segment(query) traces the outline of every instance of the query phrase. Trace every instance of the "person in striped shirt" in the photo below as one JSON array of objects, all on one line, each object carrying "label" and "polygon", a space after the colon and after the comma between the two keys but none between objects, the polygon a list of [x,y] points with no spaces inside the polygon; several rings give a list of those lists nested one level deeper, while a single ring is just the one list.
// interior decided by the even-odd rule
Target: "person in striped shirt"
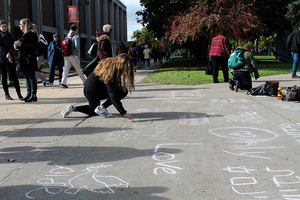
[{"label": "person in striped shirt", "polygon": [[214,83],[219,83],[218,78],[219,70],[219,66],[221,66],[223,73],[224,81],[227,82],[229,81],[228,69],[227,62],[228,64],[228,59],[231,53],[231,49],[229,44],[229,40],[226,37],[226,31],[221,31],[217,36],[212,39],[210,51],[209,56],[211,57],[212,63],[212,74]]}]

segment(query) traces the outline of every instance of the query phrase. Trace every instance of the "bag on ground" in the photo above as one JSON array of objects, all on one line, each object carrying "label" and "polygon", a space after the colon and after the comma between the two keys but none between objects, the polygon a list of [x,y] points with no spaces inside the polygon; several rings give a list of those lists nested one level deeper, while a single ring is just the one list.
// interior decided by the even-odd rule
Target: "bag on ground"
[{"label": "bag on ground", "polygon": [[230,55],[228,62],[228,68],[236,69],[244,67],[244,54],[245,50],[243,49],[239,49],[237,50]]},{"label": "bag on ground", "polygon": [[251,88],[247,94],[256,95],[262,95],[273,96],[277,97],[278,92],[279,82],[266,81],[266,83],[254,88]]},{"label": "bag on ground", "polygon": [[205,73],[205,75],[212,75],[212,64],[211,57],[208,61]]},{"label": "bag on ground", "polygon": [[97,56],[98,42],[94,42],[96,43],[93,43],[87,53],[94,57],[96,57]]},{"label": "bag on ground", "polygon": [[292,86],[294,87],[289,87],[286,89],[285,98],[283,98],[284,100],[289,101],[300,101],[300,87],[297,87],[297,85]]},{"label": "bag on ground", "polygon": [[67,34],[67,36],[61,43],[61,52],[62,56],[68,56],[72,55],[73,49],[73,45],[72,38],[74,37],[73,35],[70,39],[68,36]]}]

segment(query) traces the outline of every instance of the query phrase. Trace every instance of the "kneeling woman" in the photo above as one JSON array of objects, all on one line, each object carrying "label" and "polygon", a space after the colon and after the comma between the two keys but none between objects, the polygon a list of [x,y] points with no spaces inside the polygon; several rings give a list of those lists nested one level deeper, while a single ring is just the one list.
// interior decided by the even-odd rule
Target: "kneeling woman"
[{"label": "kneeling woman", "polygon": [[[89,105],[77,106],[70,105],[61,111],[61,113],[64,118],[68,116],[73,111],[81,112],[90,116],[98,114],[104,117],[111,117],[112,115],[107,110],[108,107],[113,104],[120,114],[125,117],[129,119],[133,119],[133,116],[127,113],[122,104],[121,100],[126,97],[128,93],[135,89],[134,86],[134,65],[131,60],[127,54],[121,54],[114,58],[107,58],[99,62],[99,63],[93,72],[89,75],[87,79],[84,83],[84,94],[88,101]],[[104,103],[100,105],[100,101],[106,99]]]}]

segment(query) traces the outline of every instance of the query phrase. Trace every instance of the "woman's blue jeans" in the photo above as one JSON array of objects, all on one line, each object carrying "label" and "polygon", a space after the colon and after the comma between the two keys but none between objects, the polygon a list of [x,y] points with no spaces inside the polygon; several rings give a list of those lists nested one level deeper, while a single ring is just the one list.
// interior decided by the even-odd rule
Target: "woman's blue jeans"
[{"label": "woman's blue jeans", "polygon": [[297,68],[299,64],[299,54],[298,53],[294,53],[292,52],[293,61],[292,72],[292,76],[295,76],[297,71]]}]

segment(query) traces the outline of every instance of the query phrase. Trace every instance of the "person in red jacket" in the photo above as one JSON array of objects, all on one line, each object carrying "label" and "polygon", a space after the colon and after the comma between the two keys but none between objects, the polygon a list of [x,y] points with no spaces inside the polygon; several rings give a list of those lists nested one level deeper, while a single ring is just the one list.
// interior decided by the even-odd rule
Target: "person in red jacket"
[{"label": "person in red jacket", "polygon": [[213,79],[214,83],[219,83],[218,79],[219,67],[220,66],[221,66],[223,73],[224,81],[227,82],[229,81],[228,70],[228,59],[231,53],[230,44],[229,46],[229,41],[226,37],[226,31],[221,31],[218,36],[217,36],[212,39],[210,52],[209,55],[211,57],[212,63],[212,71]]}]

